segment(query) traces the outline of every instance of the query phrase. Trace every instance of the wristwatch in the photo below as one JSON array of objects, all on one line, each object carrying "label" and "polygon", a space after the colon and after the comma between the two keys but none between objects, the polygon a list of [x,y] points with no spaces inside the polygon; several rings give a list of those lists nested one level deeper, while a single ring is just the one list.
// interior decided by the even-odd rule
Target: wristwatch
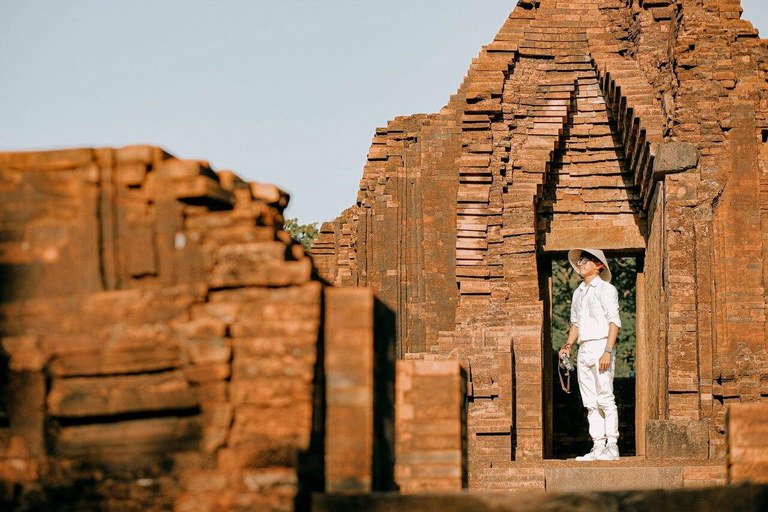
[{"label": "wristwatch", "polygon": [[614,350],[614,348],[612,347],[606,347],[605,350],[606,353],[612,354]]}]

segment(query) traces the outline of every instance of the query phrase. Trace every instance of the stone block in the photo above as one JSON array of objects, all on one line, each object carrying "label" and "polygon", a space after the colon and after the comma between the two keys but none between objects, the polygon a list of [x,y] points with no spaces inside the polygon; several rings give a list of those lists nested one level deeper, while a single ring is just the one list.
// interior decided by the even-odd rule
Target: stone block
[{"label": "stone block", "polygon": [[215,338],[189,340],[186,344],[191,362],[197,365],[220,363],[229,363],[232,353],[231,340],[220,337],[213,337]]},{"label": "stone block", "polygon": [[[45,456],[45,406],[46,384],[44,375],[40,372],[26,372],[9,372],[7,377],[8,381],[0,390],[3,395],[3,402],[9,425],[8,433],[11,437],[11,449],[9,455],[13,455],[14,450],[20,455],[33,458]],[[23,446],[16,450],[12,449],[17,443]]]},{"label": "stone block", "polygon": [[143,183],[148,171],[148,165],[145,163],[138,162],[136,163],[126,164],[115,167],[114,171],[115,181],[121,185],[126,186],[138,186]]},{"label": "stone block", "polygon": [[11,370],[19,372],[24,371],[41,371],[47,360],[48,356],[41,345],[40,337],[36,335],[21,335],[19,336],[11,336],[0,338],[0,345],[2,345],[2,349],[10,358],[8,365]]},{"label": "stone block", "polygon": [[215,288],[235,287],[252,285],[261,286],[288,286],[306,283],[310,279],[312,266],[309,257],[296,261],[286,261],[286,246],[281,241],[269,242],[234,244],[221,247],[218,251],[215,264],[210,279],[211,286]]},{"label": "stone block", "polygon": [[622,491],[646,489],[671,489],[683,487],[683,468],[678,466],[671,467],[583,467],[545,468],[546,490],[557,492],[610,491]]},{"label": "stone block", "polygon": [[686,170],[694,168],[698,165],[699,157],[699,151],[694,145],[686,142],[667,142],[659,144],[654,161],[653,168],[653,179],[656,180],[662,179],[664,175],[682,172]]},{"label": "stone block", "polygon": [[229,378],[231,374],[231,368],[229,364],[223,363],[213,364],[193,365],[184,368],[184,373],[188,381],[196,384],[219,381],[223,381]]},{"label": "stone block", "polygon": [[683,468],[683,486],[689,488],[696,488],[727,485],[727,467],[723,462],[722,464],[695,466],[687,466]]},{"label": "stone block", "polygon": [[210,171],[207,162],[195,160],[185,160],[174,158],[170,158],[160,163],[153,168],[153,172],[157,177],[166,178],[182,178],[207,174],[206,170]]},{"label": "stone block", "polygon": [[703,421],[681,420],[648,420],[646,427],[646,455],[648,459],[666,459],[670,458],[689,459],[708,459],[708,446],[709,436],[707,423]]},{"label": "stone block", "polygon": [[113,375],[161,371],[177,368],[181,363],[179,346],[171,344],[160,344],[153,347],[142,348],[137,350],[108,350],[92,354],[76,354],[61,356],[52,360],[49,366],[50,373],[54,376],[61,377]]},{"label": "stone block", "polygon": [[169,158],[171,156],[159,147],[145,145],[132,145],[116,149],[114,152],[114,160],[115,164],[120,165],[140,164],[147,165],[157,163]]},{"label": "stone block", "polygon": [[205,316],[176,323],[173,326],[177,331],[187,338],[192,339],[199,339],[222,338],[226,336],[227,326],[226,322],[222,321],[221,319],[210,316]]},{"label": "stone block", "polygon": [[235,199],[232,193],[221,188],[217,180],[205,175],[201,174],[188,176],[181,178],[164,178],[156,180],[156,192],[159,197],[164,199],[173,198],[182,200],[188,204],[210,206],[218,208],[229,208],[234,206]]},{"label": "stone block", "polygon": [[283,208],[287,205],[290,197],[286,192],[273,185],[253,182],[249,183],[251,192],[253,199]]}]

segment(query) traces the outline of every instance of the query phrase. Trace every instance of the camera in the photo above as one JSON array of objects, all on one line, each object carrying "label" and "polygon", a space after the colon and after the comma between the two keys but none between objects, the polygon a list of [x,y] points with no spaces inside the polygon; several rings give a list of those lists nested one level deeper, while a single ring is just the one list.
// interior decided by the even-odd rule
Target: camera
[{"label": "camera", "polygon": [[568,371],[569,372],[574,370],[574,367],[569,356],[567,354],[563,353],[562,353],[560,358],[560,362],[559,364],[561,368]]}]

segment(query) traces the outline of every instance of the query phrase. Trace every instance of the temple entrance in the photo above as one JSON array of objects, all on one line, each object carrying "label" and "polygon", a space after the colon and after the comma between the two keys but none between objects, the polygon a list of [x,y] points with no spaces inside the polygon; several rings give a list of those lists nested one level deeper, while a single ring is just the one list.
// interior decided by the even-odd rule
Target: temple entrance
[{"label": "temple entrance", "polygon": [[[589,451],[591,446],[585,409],[582,404],[576,372],[571,373],[570,395],[562,390],[558,375],[557,351],[566,342],[570,325],[570,310],[573,291],[580,285],[581,279],[571,266],[564,254],[544,255],[540,260],[541,287],[545,313],[543,335],[544,405],[544,458],[555,459],[573,458]],[[620,430],[619,448],[622,456],[632,456],[638,454],[638,445],[642,443],[643,432],[636,433],[637,377],[638,332],[642,337],[642,326],[638,326],[638,318],[642,322],[642,315],[638,306],[642,303],[643,256],[635,254],[615,254],[607,254],[613,277],[612,283],[619,290],[620,312],[622,325],[616,345],[616,368],[614,382],[614,390],[619,413]],[[577,347],[573,347],[572,360],[576,365]]]}]

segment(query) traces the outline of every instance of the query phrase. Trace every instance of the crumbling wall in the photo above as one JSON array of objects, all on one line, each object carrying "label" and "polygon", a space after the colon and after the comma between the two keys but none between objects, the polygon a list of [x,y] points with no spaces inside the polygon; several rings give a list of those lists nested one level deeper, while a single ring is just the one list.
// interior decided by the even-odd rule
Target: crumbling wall
[{"label": "crumbling wall", "polygon": [[135,146],[118,149],[88,149],[0,154],[2,212],[0,218],[1,245],[0,342],[4,352],[4,424],[0,424],[0,472],[4,483],[2,501],[25,508],[55,503],[58,510],[292,510],[299,491],[323,485],[315,453],[323,420],[313,416],[318,341],[321,327],[321,284],[312,278],[312,263],[280,228],[288,196],[274,186],[245,182],[229,171],[214,172],[207,162],[177,159],[156,147]]}]

